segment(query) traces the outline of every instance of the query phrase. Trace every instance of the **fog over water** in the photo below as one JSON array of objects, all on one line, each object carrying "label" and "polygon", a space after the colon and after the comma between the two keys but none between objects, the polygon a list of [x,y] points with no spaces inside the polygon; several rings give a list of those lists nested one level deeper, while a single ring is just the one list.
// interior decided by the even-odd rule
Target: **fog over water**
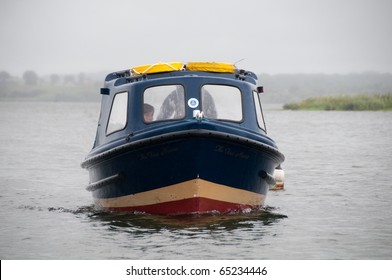
[{"label": "fog over water", "polygon": [[249,0],[245,2],[229,0],[215,1],[200,0],[183,1],[179,0],[151,1],[115,0],[111,1],[95,0],[78,1],[74,0],[62,1],[44,0],[28,1],[0,0],[0,71],[7,71],[13,75],[19,75],[27,70],[34,70],[40,75],[120,70],[134,65],[166,61],[218,61],[237,62],[237,66],[259,73],[344,73],[369,71],[392,72],[392,36],[391,1],[385,0],[327,0],[316,1],[308,0],[290,1]]}]

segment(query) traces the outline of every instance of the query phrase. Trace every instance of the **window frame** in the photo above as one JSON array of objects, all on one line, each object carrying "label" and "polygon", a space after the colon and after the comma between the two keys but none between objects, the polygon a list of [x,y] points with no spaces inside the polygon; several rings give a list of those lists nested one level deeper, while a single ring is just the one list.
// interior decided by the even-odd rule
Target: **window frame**
[{"label": "window frame", "polygon": [[[237,89],[239,93],[241,114],[241,119],[237,120],[233,119],[222,118],[216,117],[218,118],[210,118],[206,117],[207,119],[220,121],[224,121],[238,123],[242,123],[244,120],[244,110],[243,105],[244,107],[243,97],[243,93],[240,87],[230,84],[210,83],[206,83],[201,86],[200,91],[201,107],[201,111],[205,112],[204,111],[203,100],[203,87],[208,86],[221,86],[233,88]],[[216,100],[214,100],[215,106],[216,108]]]},{"label": "window frame", "polygon": [[[258,127],[264,131],[265,132],[267,132],[265,120],[262,106],[261,102],[260,93],[256,92],[258,91],[253,90],[252,93],[253,101],[255,108],[256,122],[257,120]],[[259,122],[262,121],[262,123]],[[260,119],[261,116],[261,121]],[[260,116],[259,114],[260,112]]]},{"label": "window frame", "polygon": [[[128,123],[128,118],[129,104],[128,106],[129,100],[129,92],[127,91],[119,91],[121,92],[117,92],[113,97],[109,114],[106,126],[106,131],[105,129],[106,136],[108,136],[112,134],[123,130],[127,127]],[[121,128],[116,129],[109,131],[109,126],[110,128],[112,114],[116,99],[120,94],[126,94],[125,111],[125,122],[123,123]]]}]

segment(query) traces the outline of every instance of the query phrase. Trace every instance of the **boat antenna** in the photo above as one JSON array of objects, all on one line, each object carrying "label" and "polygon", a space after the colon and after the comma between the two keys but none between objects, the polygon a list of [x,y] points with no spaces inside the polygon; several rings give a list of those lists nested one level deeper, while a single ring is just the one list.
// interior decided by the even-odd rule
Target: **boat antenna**
[{"label": "boat antenna", "polygon": [[244,58],[243,58],[239,60],[234,63],[233,63],[236,67],[236,64],[243,61],[244,60],[246,59]]}]

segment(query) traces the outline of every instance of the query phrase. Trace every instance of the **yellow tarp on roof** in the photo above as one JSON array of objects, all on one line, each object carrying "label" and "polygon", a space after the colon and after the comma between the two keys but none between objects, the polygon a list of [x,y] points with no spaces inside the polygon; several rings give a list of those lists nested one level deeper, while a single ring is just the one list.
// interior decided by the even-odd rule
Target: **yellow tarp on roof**
[{"label": "yellow tarp on roof", "polygon": [[227,73],[234,73],[236,68],[234,64],[229,63],[215,62],[188,62],[186,65],[186,69],[190,71],[203,71],[208,72]]},{"label": "yellow tarp on roof", "polygon": [[178,71],[183,69],[183,65],[185,65],[181,62],[170,62],[166,63],[160,62],[159,63],[142,65],[131,68],[131,74],[134,75],[149,74],[165,72]]},{"label": "yellow tarp on roof", "polygon": [[235,73],[236,68],[234,64],[230,63],[218,62],[189,62],[185,64],[181,62],[170,62],[166,63],[162,62],[157,62],[159,63],[142,65],[131,68],[131,75],[138,75],[158,73],[177,71],[183,70],[185,65],[187,71],[200,71],[205,72],[226,73]]}]

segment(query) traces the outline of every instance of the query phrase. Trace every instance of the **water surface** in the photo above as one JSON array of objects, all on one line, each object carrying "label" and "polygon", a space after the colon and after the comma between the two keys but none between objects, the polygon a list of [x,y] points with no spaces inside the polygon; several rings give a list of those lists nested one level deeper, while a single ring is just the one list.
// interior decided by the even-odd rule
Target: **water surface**
[{"label": "water surface", "polygon": [[269,135],[273,137],[287,158],[283,166],[286,176],[286,189],[282,191],[269,191],[264,211],[249,213],[234,213],[227,215],[164,216],[104,213],[93,207],[91,194],[84,189],[88,182],[88,173],[80,167],[80,163],[92,147],[100,105],[93,103],[16,103],[0,102],[0,201],[2,208],[0,215],[0,259],[392,259],[392,144],[392,112],[303,112],[272,110],[265,112]]}]

